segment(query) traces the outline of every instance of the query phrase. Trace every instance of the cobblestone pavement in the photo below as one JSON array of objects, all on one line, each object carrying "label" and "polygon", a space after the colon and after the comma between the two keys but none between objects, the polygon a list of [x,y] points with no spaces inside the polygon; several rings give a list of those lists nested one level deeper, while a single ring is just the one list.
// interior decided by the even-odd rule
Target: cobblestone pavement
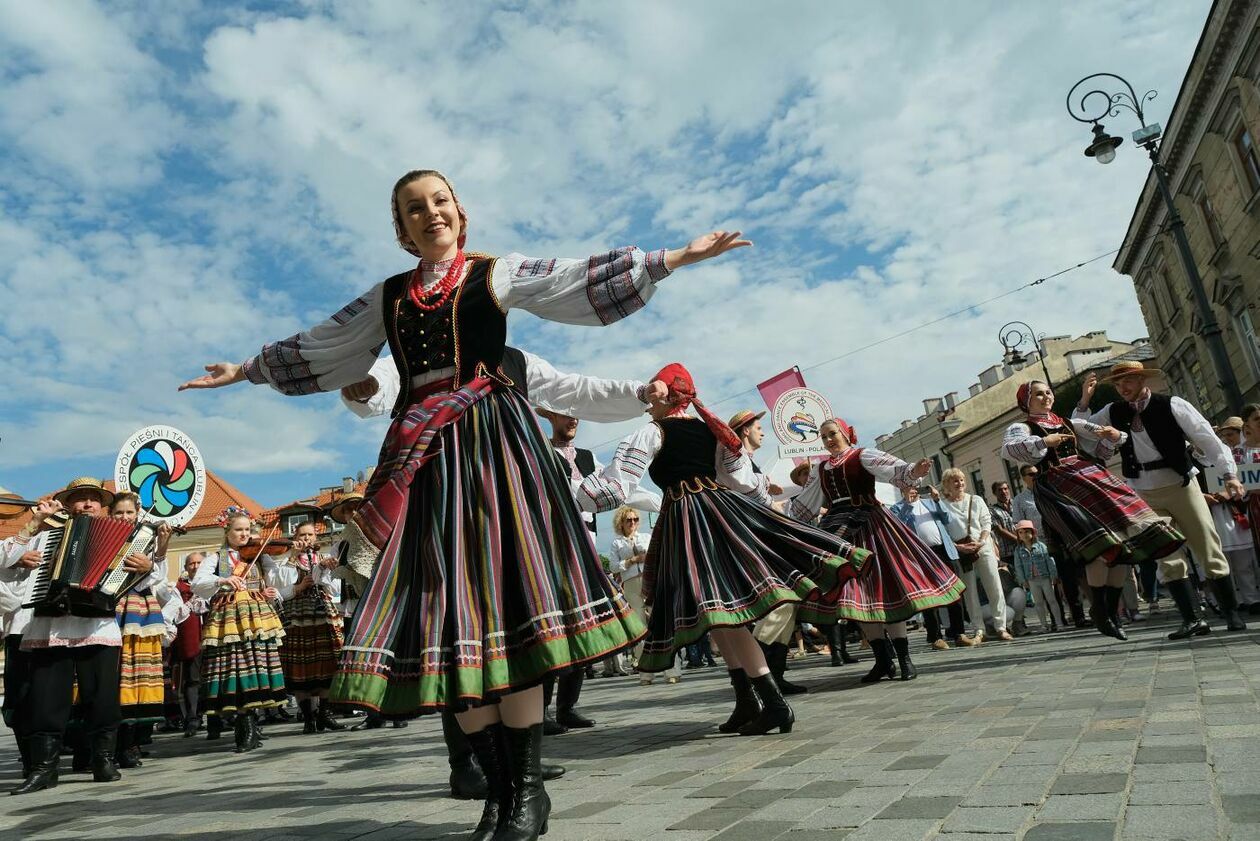
[{"label": "cobblestone pavement", "polygon": [[[1132,625],[1128,644],[1082,630],[942,653],[918,649],[919,680],[866,687],[856,682],[870,663],[834,669],[819,655],[797,662],[789,675],[812,691],[793,699],[799,723],[789,736],[725,737],[714,730],[730,709],[729,689],[722,669],[688,671],[680,685],[638,686],[631,677],[589,681],[580,709],[600,721],[598,728],[548,739],[547,757],[570,766],[567,777],[548,785],[554,804],[548,841],[709,841],[892,841],[928,839],[955,841],[1100,841],[1114,839],[1260,839],[1260,681],[1259,632],[1213,634],[1190,644],[1165,642],[1166,623]],[[0,839],[243,839],[431,839],[464,837],[481,806],[446,798],[446,768],[436,720],[428,717],[406,729],[302,736],[295,725],[273,726],[263,750],[238,758],[229,743],[160,735],[149,761],[114,785],[96,785],[68,772],[54,791],[0,800]],[[14,749],[6,733],[0,762],[6,782],[16,778]]]}]

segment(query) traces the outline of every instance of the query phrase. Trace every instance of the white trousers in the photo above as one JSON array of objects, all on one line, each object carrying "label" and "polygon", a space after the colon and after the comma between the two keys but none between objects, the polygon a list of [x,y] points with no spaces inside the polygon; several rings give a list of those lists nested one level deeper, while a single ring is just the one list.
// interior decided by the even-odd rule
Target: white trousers
[{"label": "white trousers", "polygon": [[1060,608],[1056,599],[1052,581],[1048,576],[1029,579],[1029,591],[1032,595],[1038,615],[1039,621],[1043,630],[1049,630],[1049,617],[1053,617],[1055,623],[1061,628],[1065,627]]},{"label": "white trousers", "polygon": [[964,598],[969,619],[978,630],[983,630],[984,614],[981,609],[977,580],[981,583],[991,606],[995,630],[999,633],[1007,628],[1006,600],[1003,593],[998,571],[997,559],[991,552],[981,551],[970,571],[964,573],[962,577],[966,587]]}]

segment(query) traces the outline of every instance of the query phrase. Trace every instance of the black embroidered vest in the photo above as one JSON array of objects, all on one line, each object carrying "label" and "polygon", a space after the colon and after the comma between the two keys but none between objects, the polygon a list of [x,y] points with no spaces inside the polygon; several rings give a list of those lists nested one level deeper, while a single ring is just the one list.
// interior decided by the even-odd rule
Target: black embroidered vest
[{"label": "black embroidered vest", "polygon": [[663,490],[683,481],[701,477],[714,480],[716,476],[715,454],[718,440],[701,419],[676,417],[656,421],[662,432],[662,446],[647,469],[654,482]]},{"label": "black embroidered vest", "polygon": [[[1081,456],[1076,444],[1075,437],[1064,440],[1058,447],[1048,448],[1045,457],[1039,462],[1039,466],[1059,464],[1063,460],[1072,456]],[[1030,418],[1026,422],[1032,434],[1040,438],[1044,438],[1052,432],[1041,426]],[[1072,429],[1064,423],[1063,432],[1071,433]]]},{"label": "black embroidered vest", "polygon": [[506,313],[501,309],[491,286],[494,259],[484,255],[469,255],[472,265],[463,281],[444,306],[433,312],[423,311],[413,304],[406,292],[410,271],[396,275],[385,281],[382,292],[387,341],[399,371],[401,387],[392,415],[396,417],[407,406],[412,376],[447,367],[455,367],[450,387],[457,389],[479,375],[487,376],[505,386],[516,387],[523,392],[526,384],[508,376],[503,367],[506,338]]},{"label": "black embroidered vest", "polygon": [[1132,425],[1137,413],[1127,401],[1117,401],[1110,404],[1111,425],[1129,435],[1120,449],[1123,475],[1127,478],[1137,478],[1143,469],[1148,471],[1167,467],[1182,476],[1184,485],[1190,481],[1192,467],[1189,455],[1189,446],[1185,434],[1172,413],[1170,396],[1152,393],[1145,409],[1141,413],[1142,425],[1161,457],[1160,461],[1144,464],[1138,461],[1132,438]]}]

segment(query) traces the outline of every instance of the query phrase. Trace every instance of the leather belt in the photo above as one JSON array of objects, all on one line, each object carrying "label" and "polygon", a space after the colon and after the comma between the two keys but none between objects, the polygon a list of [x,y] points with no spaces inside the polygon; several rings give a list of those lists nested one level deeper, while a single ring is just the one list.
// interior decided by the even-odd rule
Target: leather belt
[{"label": "leather belt", "polygon": [[1164,459],[1159,459],[1151,462],[1139,463],[1140,470],[1147,471],[1152,471],[1160,469],[1171,469],[1169,464]]}]

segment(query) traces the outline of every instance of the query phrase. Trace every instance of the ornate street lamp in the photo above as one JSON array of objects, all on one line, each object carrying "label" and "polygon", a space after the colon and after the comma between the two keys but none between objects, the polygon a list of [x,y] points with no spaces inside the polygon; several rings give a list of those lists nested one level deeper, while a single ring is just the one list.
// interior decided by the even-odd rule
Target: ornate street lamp
[{"label": "ornate street lamp", "polygon": [[1011,366],[1021,365],[1027,363],[1027,358],[1019,349],[1026,341],[1030,342],[1037,353],[1042,367],[1046,383],[1052,387],[1055,383],[1051,380],[1046,362],[1044,350],[1037,335],[1031,326],[1021,321],[1012,321],[1003,326],[999,332],[999,339],[1004,349],[1004,362]]},{"label": "ornate street lamp", "polygon": [[[1236,410],[1243,403],[1242,394],[1229,361],[1219,324],[1210,304],[1184,230],[1184,221],[1176,207],[1159,154],[1159,144],[1163,131],[1158,123],[1147,124],[1143,106],[1158,96],[1152,89],[1139,97],[1127,79],[1111,73],[1097,73],[1083,78],[1070,89],[1067,96],[1067,110],[1075,120],[1093,125],[1093,139],[1083,153],[1103,164],[1111,163],[1123,139],[1108,134],[1100,121],[1104,117],[1118,117],[1122,109],[1130,111],[1139,119],[1140,128],[1132,134],[1133,142],[1146,150],[1151,160],[1159,191],[1168,212],[1167,229],[1171,232],[1182,262],[1203,325],[1201,333],[1207,345],[1218,377],[1230,409]],[[1084,85],[1094,79],[1115,80],[1083,92],[1074,104],[1074,95]],[[1102,87],[1115,88],[1117,82],[1125,87],[1117,93],[1110,93]]]}]

